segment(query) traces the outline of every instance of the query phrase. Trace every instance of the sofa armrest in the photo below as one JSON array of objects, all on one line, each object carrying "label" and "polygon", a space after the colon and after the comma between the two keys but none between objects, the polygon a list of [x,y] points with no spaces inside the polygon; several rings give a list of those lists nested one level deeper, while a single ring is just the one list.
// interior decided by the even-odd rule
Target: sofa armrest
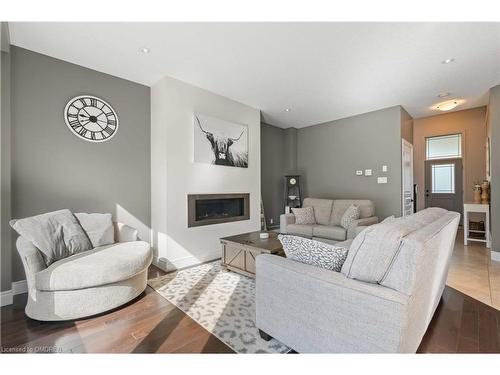
[{"label": "sofa armrest", "polygon": [[114,222],[115,236],[115,242],[124,242],[137,241],[138,239],[138,233],[137,229],[122,223]]},{"label": "sofa armrest", "polygon": [[377,284],[367,283],[347,278],[343,274],[301,263],[273,255],[262,255],[256,257],[256,325],[261,330],[299,352],[309,353],[372,352],[399,352],[404,330],[407,326],[407,312],[409,297],[401,293]]},{"label": "sofa armrest", "polygon": [[292,213],[286,213],[288,214],[284,214],[280,215],[280,232],[284,234],[287,233],[287,225],[296,223],[295,222],[295,215]]},{"label": "sofa armrest", "polygon": [[[366,227],[378,223],[378,217],[374,216],[371,217],[358,219],[353,221],[347,230],[347,239],[351,239],[356,237],[356,235],[360,233]],[[358,230],[358,227],[364,227],[362,228]]]},{"label": "sofa armrest", "polygon": [[25,271],[26,278],[28,289],[31,294],[35,289],[35,274],[43,270],[47,267],[43,258],[40,251],[31,242],[20,236],[17,238],[16,245],[19,254]]}]

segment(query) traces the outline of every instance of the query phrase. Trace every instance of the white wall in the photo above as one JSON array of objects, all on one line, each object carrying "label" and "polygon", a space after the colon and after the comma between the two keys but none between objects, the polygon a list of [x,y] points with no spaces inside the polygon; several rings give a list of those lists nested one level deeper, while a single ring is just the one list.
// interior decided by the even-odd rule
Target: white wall
[{"label": "white wall", "polygon": [[[166,77],[152,87],[151,94],[151,159],[151,202],[153,241],[156,262],[160,259],[159,265],[163,268],[171,269],[184,267],[219,258],[221,253],[219,238],[260,229],[260,111],[237,102],[168,77]],[[249,129],[249,168],[240,168],[218,166],[193,162],[193,112],[248,125]],[[199,227],[187,228],[187,194],[204,194],[205,193],[250,193],[250,220]]]}]

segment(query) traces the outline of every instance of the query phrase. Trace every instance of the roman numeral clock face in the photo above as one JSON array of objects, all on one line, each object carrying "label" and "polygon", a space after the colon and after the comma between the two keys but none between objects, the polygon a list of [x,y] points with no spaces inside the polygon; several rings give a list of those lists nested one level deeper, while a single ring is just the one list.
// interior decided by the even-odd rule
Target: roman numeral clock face
[{"label": "roman numeral clock face", "polygon": [[94,142],[103,142],[109,140],[117,133],[118,127],[118,118],[113,108],[106,101],[93,96],[86,95],[82,96],[78,96],[70,100],[65,107],[64,114],[65,121],[69,129],[77,136],[87,141]]}]

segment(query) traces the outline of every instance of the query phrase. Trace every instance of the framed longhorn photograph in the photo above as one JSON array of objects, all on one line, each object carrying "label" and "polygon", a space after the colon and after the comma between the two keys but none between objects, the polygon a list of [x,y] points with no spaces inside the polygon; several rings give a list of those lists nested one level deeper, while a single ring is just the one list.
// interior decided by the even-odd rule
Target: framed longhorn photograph
[{"label": "framed longhorn photograph", "polygon": [[194,162],[205,163],[224,166],[248,168],[248,126],[195,113],[193,116],[194,136]]}]

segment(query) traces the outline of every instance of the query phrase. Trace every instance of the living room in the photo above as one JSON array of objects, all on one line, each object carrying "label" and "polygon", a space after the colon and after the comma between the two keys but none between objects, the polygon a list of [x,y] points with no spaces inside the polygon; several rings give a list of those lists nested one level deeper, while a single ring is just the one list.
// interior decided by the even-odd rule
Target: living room
[{"label": "living room", "polygon": [[500,174],[500,30],[498,21],[480,22],[238,22],[198,22],[140,22],[134,17],[74,20],[61,13],[56,23],[51,17],[26,21],[13,14],[1,21],[1,353],[11,353],[201,353],[277,354],[404,353],[500,353],[500,187],[495,182]]}]

